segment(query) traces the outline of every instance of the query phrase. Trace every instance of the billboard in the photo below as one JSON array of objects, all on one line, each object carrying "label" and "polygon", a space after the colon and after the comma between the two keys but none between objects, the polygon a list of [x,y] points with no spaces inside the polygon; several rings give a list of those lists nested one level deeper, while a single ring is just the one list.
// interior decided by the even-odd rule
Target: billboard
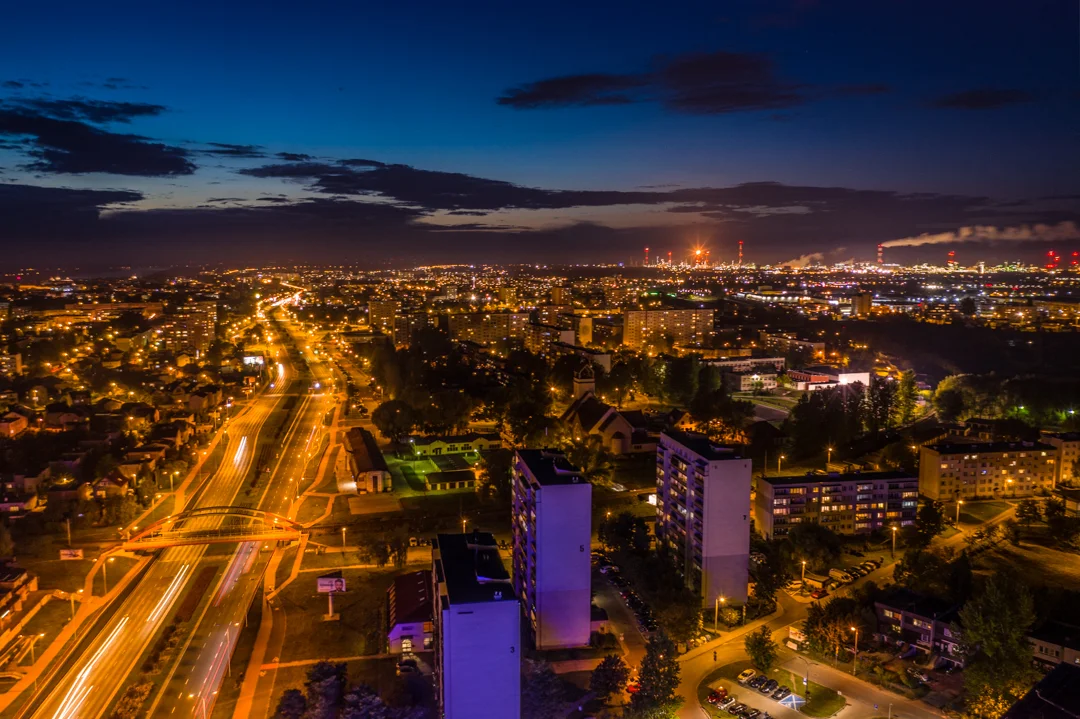
[{"label": "billboard", "polygon": [[59,549],[59,558],[62,560],[80,560],[84,558],[84,554],[82,549]]},{"label": "billboard", "polygon": [[317,589],[319,593],[340,593],[346,591],[346,586],[344,578],[337,576],[325,576],[317,578]]}]

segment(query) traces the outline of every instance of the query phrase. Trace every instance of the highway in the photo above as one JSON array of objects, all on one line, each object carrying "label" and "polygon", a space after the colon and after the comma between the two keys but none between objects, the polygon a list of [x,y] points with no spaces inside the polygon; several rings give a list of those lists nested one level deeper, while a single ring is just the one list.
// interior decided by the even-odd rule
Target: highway
[{"label": "highway", "polygon": [[[67,719],[102,716],[107,712],[161,627],[170,619],[194,577],[207,550],[206,545],[188,545],[163,550],[105,625],[55,681],[45,682],[16,716]],[[228,422],[223,459],[215,474],[206,481],[191,507],[231,506],[236,503],[255,457],[260,431],[288,393],[305,393],[282,445],[285,449],[256,505],[284,514],[299,491],[298,483],[282,482],[280,478],[300,479],[309,458],[321,440],[322,417],[333,406],[332,381],[325,394],[307,395],[308,381],[298,382],[295,370],[280,362],[268,391],[258,395],[242,413]],[[213,588],[213,599],[205,604],[192,628],[180,662],[172,662],[172,672],[150,707],[160,715],[208,716],[222,679],[229,670],[229,660],[239,634],[239,628],[266,564],[266,555],[259,543],[247,542],[238,544]],[[188,519],[185,529],[212,530],[222,521],[218,516]],[[178,682],[184,690],[174,692]]]}]

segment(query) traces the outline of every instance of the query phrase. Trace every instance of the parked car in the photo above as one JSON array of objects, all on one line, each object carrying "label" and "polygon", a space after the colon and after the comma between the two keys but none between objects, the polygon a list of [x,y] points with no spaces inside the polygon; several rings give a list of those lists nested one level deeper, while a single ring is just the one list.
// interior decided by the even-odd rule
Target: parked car
[{"label": "parked car", "polygon": [[779,683],[774,679],[769,679],[759,690],[764,694],[771,695],[772,692],[777,688]]},{"label": "parked car", "polygon": [[756,677],[750,681],[747,685],[752,688],[758,690],[769,681],[767,677],[763,674]]},{"label": "parked car", "polygon": [[746,669],[738,676],[737,680],[740,684],[744,684],[755,676],[756,672],[752,669]]},{"label": "parked car", "polygon": [[829,595],[828,591],[824,589],[819,589],[812,592],[810,596],[815,599],[820,599],[825,597]]},{"label": "parked car", "polygon": [[780,686],[772,693],[772,698],[778,701],[780,701],[787,697],[791,694],[791,690],[785,686]]},{"label": "parked car", "polygon": [[853,577],[844,570],[836,568],[831,568],[829,571],[829,577],[837,581],[845,583],[849,583],[853,581]]},{"label": "parked car", "polygon": [[399,661],[396,668],[396,672],[399,677],[407,674],[415,674],[419,673],[418,663],[415,659],[407,658]]},{"label": "parked car", "polygon": [[744,719],[756,719],[761,715],[761,711],[755,708],[751,708],[743,714]]},{"label": "parked car", "polygon": [[735,716],[742,716],[743,711],[747,709],[746,705],[741,703],[737,703],[726,709],[726,711],[731,714]]},{"label": "parked car", "polygon": [[625,690],[627,693],[632,695],[638,693],[640,690],[640,684],[638,680],[633,680],[627,684]]},{"label": "parked car", "polygon": [[736,698],[733,696],[729,696],[721,701],[716,705],[720,709],[726,710],[732,706],[736,703]]},{"label": "parked car", "polygon": [[724,688],[712,690],[707,698],[708,703],[715,705],[717,705],[727,697],[727,693]]}]

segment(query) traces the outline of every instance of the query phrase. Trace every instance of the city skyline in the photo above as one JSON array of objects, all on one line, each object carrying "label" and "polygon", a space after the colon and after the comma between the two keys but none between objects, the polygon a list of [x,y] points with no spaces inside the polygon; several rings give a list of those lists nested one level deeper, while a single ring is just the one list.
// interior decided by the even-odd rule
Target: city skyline
[{"label": "city skyline", "polygon": [[896,262],[942,261],[942,244],[973,260],[1037,259],[1048,250],[1069,251],[1080,244],[1080,189],[1073,170],[1080,153],[1071,121],[1077,107],[1074,4],[1050,1],[1015,9],[971,4],[905,7],[780,0],[723,8],[689,2],[656,15],[648,6],[519,8],[307,9],[240,5],[177,16],[157,7],[132,15],[68,5],[60,27],[29,6],[10,11],[12,25],[23,29],[0,50],[0,231],[11,244],[4,269],[44,264],[155,265],[195,262],[336,262],[399,266],[429,262],[629,262],[649,246],[656,257],[704,245],[716,260],[734,260],[739,239],[745,241],[748,263],[871,260],[879,242]]}]

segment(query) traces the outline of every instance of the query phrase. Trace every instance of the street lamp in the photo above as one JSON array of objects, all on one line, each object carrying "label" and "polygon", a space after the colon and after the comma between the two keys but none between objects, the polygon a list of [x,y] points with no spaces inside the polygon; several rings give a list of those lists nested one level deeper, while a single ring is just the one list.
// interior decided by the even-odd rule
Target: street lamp
[{"label": "street lamp", "polygon": [[107,564],[114,561],[114,557],[109,557],[106,562],[102,564],[103,580],[103,596],[107,595],[108,591],[107,584]]},{"label": "street lamp", "polygon": [[805,572],[807,561],[802,559],[801,563],[802,567],[801,576],[801,581],[805,582]]},{"label": "street lamp", "polygon": [[853,626],[849,629],[854,632],[855,637],[854,646],[853,665],[852,674],[856,676],[857,670],[858,639],[858,628]]},{"label": "street lamp", "polygon": [[[75,616],[74,599],[74,595],[75,593],[69,592],[69,598],[71,609],[71,614],[73,620]],[[82,594],[84,590],[80,588],[77,593]]]},{"label": "street lamp", "polygon": [[956,516],[956,524],[959,525],[959,519],[960,509],[963,504],[964,503],[962,499],[957,499]]},{"label": "street lamp", "polygon": [[826,469],[827,469],[829,464],[831,464],[831,455],[833,451],[833,449],[831,446],[827,447],[827,465]]},{"label": "street lamp", "polygon": [[341,530],[342,534],[342,544],[343,554],[346,550],[346,528],[342,526]]},{"label": "street lamp", "polygon": [[891,557],[895,557],[895,550],[896,540],[898,528],[895,524],[891,527],[892,535]]},{"label": "street lamp", "polygon": [[462,521],[462,534],[466,534],[466,528],[467,520],[463,517],[461,521]]},{"label": "street lamp", "polygon": [[779,475],[781,471],[781,462],[787,457],[784,455],[779,455],[778,459],[777,460],[777,475]]},{"label": "street lamp", "polygon": [[726,604],[726,597],[719,595],[714,602],[714,631],[717,631],[718,625],[718,609],[721,604]]}]

